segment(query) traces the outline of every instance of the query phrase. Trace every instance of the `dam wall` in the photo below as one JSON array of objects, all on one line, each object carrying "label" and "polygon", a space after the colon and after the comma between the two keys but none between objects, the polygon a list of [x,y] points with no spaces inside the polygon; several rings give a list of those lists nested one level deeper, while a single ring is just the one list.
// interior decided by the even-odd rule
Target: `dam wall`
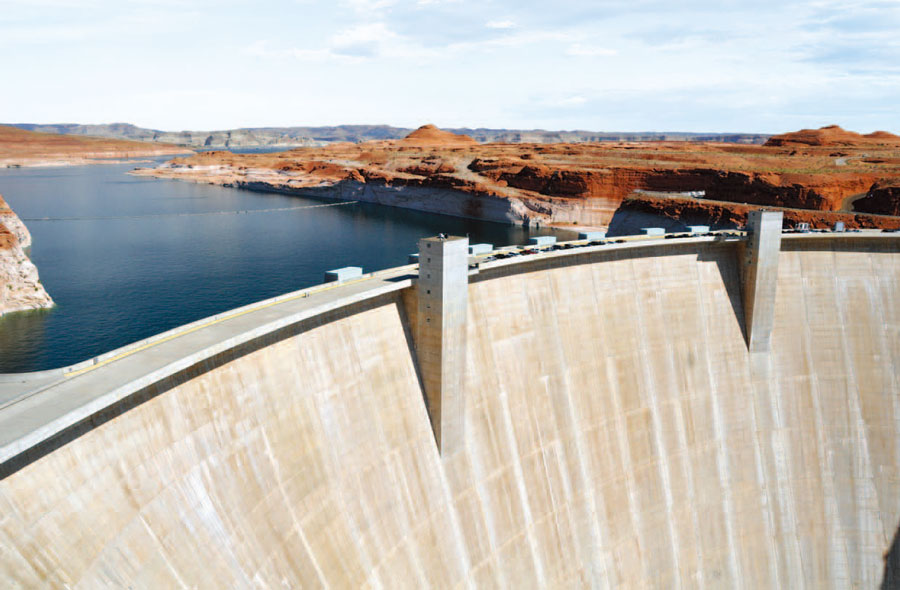
[{"label": "dam wall", "polygon": [[[416,293],[409,280],[381,281],[369,296],[367,281],[333,290],[341,303],[323,307],[313,296],[259,310],[270,328],[239,338],[200,328],[184,336],[213,351],[158,371],[105,406],[100,405],[49,434],[30,439],[31,426],[4,440],[0,486],[0,576],[12,587],[442,588],[446,587],[871,588],[882,584],[900,516],[900,240],[882,234],[783,236],[769,353],[748,353],[741,288],[742,239],[695,238],[581,248],[485,263],[469,276],[463,448],[442,458],[429,420],[415,354]],[[54,397],[63,388],[102,400],[120,362],[161,362],[177,338],[40,390],[0,410],[0,432],[5,434],[40,410],[56,415],[70,397]],[[278,319],[280,305],[307,307]],[[250,313],[233,320],[263,327]]]}]

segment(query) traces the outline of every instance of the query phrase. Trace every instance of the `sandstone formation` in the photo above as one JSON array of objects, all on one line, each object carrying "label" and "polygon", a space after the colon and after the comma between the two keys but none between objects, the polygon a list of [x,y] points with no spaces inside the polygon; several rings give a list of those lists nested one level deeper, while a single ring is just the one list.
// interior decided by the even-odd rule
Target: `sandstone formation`
[{"label": "sandstone formation", "polygon": [[876,213],[896,216],[900,216],[900,179],[892,179],[892,180],[877,182],[870,188],[867,194],[864,198],[858,200],[853,203],[854,209],[858,211]]},{"label": "sandstone formation", "polygon": [[427,124],[410,133],[400,141],[405,145],[436,146],[457,146],[455,145],[470,146],[476,143],[474,139],[466,135],[459,135],[448,131],[442,130],[431,124]]},{"label": "sandstone formation", "polygon": [[111,162],[156,156],[183,154],[190,151],[178,146],[167,144],[150,145],[141,142],[83,137],[26,131],[15,127],[0,125],[0,167],[40,166],[55,165],[77,165],[104,162]]},{"label": "sandstone formation", "polygon": [[26,227],[0,196],[0,315],[15,311],[53,307],[53,302],[40,282],[35,265],[28,258],[24,250],[31,245],[31,237]]},{"label": "sandstone formation", "polygon": [[805,129],[780,135],[775,135],[768,139],[764,145],[774,147],[797,146],[832,147],[847,147],[880,146],[900,147],[900,136],[884,131],[878,131],[865,135],[845,130],[835,124],[817,129]]},{"label": "sandstone formation", "polygon": [[[160,168],[139,170],[138,174],[346,200],[361,200],[434,212],[528,225],[583,226],[607,226],[624,199],[638,192],[655,194],[694,193],[705,200],[817,211],[849,211],[853,201],[866,194],[875,183],[900,178],[900,147],[893,146],[885,133],[865,137],[885,143],[828,147],[817,146],[789,147],[676,142],[581,144],[479,144],[470,138],[425,126],[401,140],[374,141],[358,144],[342,143],[316,148],[304,148],[273,154],[236,154],[217,152],[176,159]],[[867,201],[865,212],[892,216],[892,208],[878,199]]]},{"label": "sandstone formation", "polygon": [[[715,228],[742,227],[746,225],[748,213],[755,207],[746,204],[675,197],[670,196],[634,195],[625,199],[619,208],[614,219],[632,212],[639,212],[670,219],[678,225],[683,226],[689,224],[707,224]],[[896,217],[874,216],[866,213],[855,213],[836,211],[823,211],[781,208],[784,214],[784,225],[788,228],[796,228],[799,223],[808,223],[811,228],[833,228],[837,222],[843,222],[846,229],[900,229],[900,216]]]}]

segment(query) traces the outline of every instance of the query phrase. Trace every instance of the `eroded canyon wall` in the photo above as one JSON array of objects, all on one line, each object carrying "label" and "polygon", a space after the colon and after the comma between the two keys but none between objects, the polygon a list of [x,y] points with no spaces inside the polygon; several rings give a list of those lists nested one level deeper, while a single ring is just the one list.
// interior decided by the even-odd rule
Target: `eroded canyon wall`
[{"label": "eroded canyon wall", "polygon": [[39,279],[37,269],[27,256],[25,251],[31,244],[31,237],[25,225],[0,196],[0,315],[15,311],[52,307],[53,302]]}]

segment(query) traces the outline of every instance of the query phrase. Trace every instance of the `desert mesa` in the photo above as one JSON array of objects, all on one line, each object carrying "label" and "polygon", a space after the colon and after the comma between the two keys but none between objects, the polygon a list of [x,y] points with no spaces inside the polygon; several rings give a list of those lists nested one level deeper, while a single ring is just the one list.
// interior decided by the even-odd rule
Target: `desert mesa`
[{"label": "desert mesa", "polygon": [[87,137],[30,131],[7,125],[0,125],[0,168],[76,165],[119,162],[132,159],[174,155],[190,153],[190,149],[172,144],[150,144],[138,141],[93,137]]},{"label": "desert mesa", "polygon": [[136,174],[343,200],[360,200],[432,212],[539,227],[607,227],[620,210],[637,210],[675,218],[689,214],[716,223],[743,224],[749,205],[783,209],[787,223],[809,222],[814,227],[828,227],[840,220],[848,227],[898,228],[900,211],[900,137],[885,131],[864,135],[832,126],[772,136],[764,145],[674,141],[535,144],[519,143],[477,143],[473,138],[425,125],[402,139],[335,144],[264,154],[238,154],[215,150],[181,158],[155,168],[137,169]]}]

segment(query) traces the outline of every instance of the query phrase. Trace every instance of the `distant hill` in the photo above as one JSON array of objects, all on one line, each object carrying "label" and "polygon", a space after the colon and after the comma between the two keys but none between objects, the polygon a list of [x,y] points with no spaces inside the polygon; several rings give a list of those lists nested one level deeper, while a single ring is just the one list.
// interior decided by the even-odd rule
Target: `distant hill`
[{"label": "distant hill", "polygon": [[421,127],[410,133],[400,141],[408,144],[425,145],[464,145],[477,143],[474,139],[467,135],[456,134],[445,130],[440,129],[430,123]]},{"label": "distant hill", "polygon": [[830,147],[842,146],[847,147],[878,146],[900,146],[900,136],[884,131],[878,131],[865,135],[845,130],[837,125],[831,125],[816,129],[803,129],[799,131],[772,136],[764,145],[776,147],[797,146]]},{"label": "distant hill", "polygon": [[160,142],[141,142],[111,136],[99,137],[78,136],[55,133],[47,133],[37,132],[12,126],[0,125],[0,168],[41,165],[83,164],[101,161],[111,161],[132,158],[142,158],[158,156],[183,154],[192,151],[180,145]]},{"label": "distant hill", "polygon": [[580,130],[565,131],[493,129],[485,128],[457,128],[448,130],[458,134],[469,135],[481,143],[587,143],[623,141],[627,142],[648,141],[694,141],[751,144],[762,144],[771,136],[767,134],[733,133],[664,132],[603,132]]},{"label": "distant hill", "polygon": [[[314,127],[268,127],[210,131],[166,131],[142,128],[126,123],[92,125],[70,124],[23,124],[13,126],[32,131],[167,143],[172,143],[193,148],[217,148],[292,147],[314,146],[343,141],[356,142],[379,140],[402,139],[411,133],[414,129],[380,125],[349,125]],[[748,144],[763,144],[770,135],[737,133],[641,132],[618,132],[523,130],[477,128],[454,128],[446,130],[456,134],[467,135],[481,143],[575,143],[621,141],[706,141]]]},{"label": "distant hill", "polygon": [[132,140],[156,143],[170,143],[193,148],[264,147],[294,147],[319,145],[319,142],[306,133],[306,128],[277,128],[240,129],[216,131],[166,131],[142,128],[128,123],[113,123],[94,125],[68,124],[14,124],[18,128],[38,132]]}]

